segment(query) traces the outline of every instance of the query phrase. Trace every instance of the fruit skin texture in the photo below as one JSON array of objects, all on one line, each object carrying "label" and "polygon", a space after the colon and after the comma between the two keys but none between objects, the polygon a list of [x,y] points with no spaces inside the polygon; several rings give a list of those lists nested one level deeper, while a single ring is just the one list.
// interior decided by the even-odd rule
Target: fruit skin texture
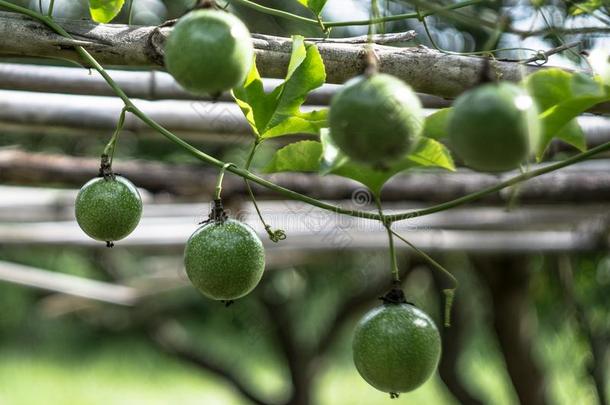
[{"label": "fruit skin texture", "polygon": [[376,165],[400,159],[409,153],[417,143],[422,129],[423,115],[420,101],[410,87],[402,81],[390,75],[384,74],[375,74],[371,76],[359,76],[348,81],[343,89],[332,99],[329,116],[330,134],[335,144],[349,157],[360,162]]},{"label": "fruit skin texture", "polygon": [[515,169],[528,158],[537,147],[540,137],[540,127],[536,105],[523,89],[511,83],[486,84],[464,93],[456,101],[448,125],[449,140],[451,148],[464,162],[468,166],[478,171],[491,172],[499,172]]},{"label": "fruit skin texture", "polygon": [[81,188],[76,198],[75,211],[77,221],[82,230],[92,238],[101,241],[115,241],[123,239],[133,231],[139,223],[142,212],[142,200],[134,184],[122,176],[114,176],[114,179],[100,177],[92,179]]},{"label": "fruit skin texture", "polygon": [[173,29],[165,45],[165,65],[168,71],[186,90],[195,94],[218,94],[243,84],[253,62],[254,52],[251,36],[246,26],[236,17],[226,12],[211,10],[197,10],[190,13],[180,19]]},{"label": "fruit skin texture", "polygon": [[361,376],[371,385],[381,391],[391,393],[409,392],[417,388],[430,378],[436,369],[440,358],[441,348],[440,336],[436,326],[426,313],[409,304],[386,304],[369,311],[358,324],[355,331],[353,342],[353,356],[356,367]]},{"label": "fruit skin texture", "polygon": [[235,220],[228,219],[223,222],[211,222],[204,225],[194,232],[188,241],[185,250],[185,265],[188,276],[194,286],[206,296],[215,300],[233,300],[243,297],[252,291],[260,281],[264,272],[265,260],[263,244],[253,229],[247,225]]}]

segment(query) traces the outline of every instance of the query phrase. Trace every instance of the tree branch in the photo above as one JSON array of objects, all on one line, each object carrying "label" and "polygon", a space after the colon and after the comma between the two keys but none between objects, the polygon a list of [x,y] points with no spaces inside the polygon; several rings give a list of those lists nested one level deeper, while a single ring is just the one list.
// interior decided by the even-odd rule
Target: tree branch
[{"label": "tree branch", "polygon": [[[482,58],[448,55],[424,47],[398,48],[375,44],[374,49],[379,58],[381,70],[399,77],[412,85],[416,91],[446,97],[454,97],[476,84],[481,71],[486,65]],[[61,26],[76,39],[94,43],[85,47],[100,64],[148,67],[163,66],[163,44],[172,28],[142,27],[130,27],[123,25],[98,25],[83,21],[60,21]],[[0,12],[0,54],[19,56],[57,57],[84,63],[72,46],[57,46],[58,41],[65,39],[49,30],[41,23],[19,14]],[[325,64],[328,83],[341,83],[361,73],[365,67],[362,58],[365,45],[316,42]],[[285,76],[293,42],[286,38],[267,36],[257,36],[254,40],[257,56],[257,65],[263,76],[281,78]],[[505,80],[518,81],[523,76],[539,68],[508,62],[497,62],[496,67]]]},{"label": "tree branch", "polygon": [[[10,149],[0,150],[0,182],[9,184],[28,185],[60,184],[66,186],[79,187],[97,174],[100,159],[73,157],[62,155],[33,153]],[[520,186],[519,201],[523,203],[542,202],[610,202],[610,178],[605,164],[592,162],[532,180]],[[421,172],[399,176],[387,184],[383,193],[384,201],[414,201],[437,202],[458,198],[485,187],[496,184],[499,176],[466,171],[459,171],[454,173],[434,172]],[[197,165],[169,164],[157,162],[117,160],[115,164],[116,171],[126,176],[139,186],[152,192],[168,192],[176,195],[189,196],[212,195],[217,173],[215,169]],[[297,173],[280,173],[265,177],[297,191],[325,200],[350,200],[362,186],[351,180],[335,176],[321,177],[317,175]],[[223,193],[226,198],[247,196],[242,179],[231,176],[224,179]],[[487,203],[505,203],[511,199],[511,190],[488,195],[483,201]],[[256,193],[262,198],[277,198],[277,194],[266,188],[255,186]]]},{"label": "tree branch", "polygon": [[275,302],[264,294],[262,294],[261,301],[269,316],[272,320],[271,325],[278,344],[283,354],[290,373],[292,385],[292,395],[287,403],[291,405],[306,405],[310,404],[311,384],[312,376],[313,372],[311,358],[305,354],[305,351],[299,347],[298,337],[294,334],[294,327],[288,314],[284,302]]},{"label": "tree branch", "polygon": [[564,292],[564,299],[568,309],[573,315],[583,336],[586,340],[591,351],[592,359],[591,365],[587,370],[593,380],[597,395],[599,405],[608,405],[608,400],[606,396],[606,386],[607,382],[606,373],[606,365],[605,360],[608,349],[606,339],[593,331],[591,324],[587,316],[587,311],[577,299],[574,289],[574,276],[569,256],[563,255],[558,258],[558,277]]},{"label": "tree branch", "polygon": [[528,295],[529,277],[529,270],[524,256],[511,258],[504,256],[497,257],[478,257],[474,259],[476,271],[489,288],[493,310],[493,325],[506,363],[506,367],[518,397],[521,404],[536,405],[544,405],[548,403],[545,391],[545,377],[532,352],[532,337],[535,333],[533,326],[529,321],[528,312],[530,305]]},{"label": "tree branch", "polygon": [[170,355],[187,363],[189,363],[199,368],[216,374],[227,381],[243,396],[256,405],[271,405],[269,403],[260,398],[255,394],[234,375],[216,362],[209,359],[196,352],[191,348],[164,333],[161,327],[157,327],[149,331],[149,338],[158,348]]}]

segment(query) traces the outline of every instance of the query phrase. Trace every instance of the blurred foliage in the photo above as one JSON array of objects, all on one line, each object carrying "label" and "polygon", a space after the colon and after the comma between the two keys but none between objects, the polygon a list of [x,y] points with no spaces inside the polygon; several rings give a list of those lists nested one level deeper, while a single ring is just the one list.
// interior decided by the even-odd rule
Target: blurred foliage
[{"label": "blurred foliage", "polygon": [[[61,404],[69,394],[73,403],[99,404],[87,393],[92,381],[98,381],[95,390],[101,398],[116,398],[117,404],[161,404],[165,398],[182,398],[187,405],[203,394],[209,401],[224,399],[222,403],[244,403],[213,376],[159,353],[149,339],[147,330],[164,319],[164,330],[235,373],[266,398],[280,400],[289,395],[289,381],[273,329],[274,316],[261,304],[263,298],[285,308],[298,339],[298,346],[305,354],[326,330],[341,304],[369,284],[389,281],[386,253],[362,253],[321,258],[317,263],[267,271],[261,289],[228,308],[201,297],[192,287],[159,295],[144,306],[134,310],[103,304],[69,315],[54,317],[49,293],[0,283],[0,346],[2,386],[0,396],[13,404],[26,404],[30,395],[18,378],[30,374],[37,380],[37,394],[49,399],[46,404]],[[531,287],[537,326],[536,354],[549,376],[551,397],[556,404],[571,404],[576,396],[581,404],[593,404],[595,397],[586,370],[590,353],[563,300],[554,258],[540,256],[532,258],[533,277]],[[459,253],[444,256],[460,280],[461,310],[467,314],[465,346],[458,365],[464,383],[487,404],[508,404],[516,402],[489,319],[488,293],[471,270],[467,258]],[[176,262],[169,256],[143,254],[127,249],[91,251],[77,248],[58,251],[51,247],[37,249],[35,256],[29,248],[0,248],[0,259],[101,280],[138,278],[160,269],[171,272]],[[355,313],[339,332],[337,341],[321,364],[314,390],[320,404],[342,403],[349,404],[383,403],[391,401],[362,382],[352,366],[350,346],[351,330],[365,308]],[[576,292],[596,328],[608,328],[610,257],[606,253],[574,256]],[[408,298],[440,321],[441,306],[429,269],[415,266],[405,279]],[[402,396],[396,403],[420,403],[453,404],[436,377],[415,393]],[[169,380],[176,386],[165,392]],[[123,393],[117,398],[117,386]]]}]

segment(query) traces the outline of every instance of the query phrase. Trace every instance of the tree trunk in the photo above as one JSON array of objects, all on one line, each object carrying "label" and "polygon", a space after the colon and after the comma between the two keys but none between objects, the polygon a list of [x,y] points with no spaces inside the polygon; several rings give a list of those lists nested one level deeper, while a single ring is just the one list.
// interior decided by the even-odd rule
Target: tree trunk
[{"label": "tree trunk", "polygon": [[507,369],[520,402],[524,405],[547,405],[545,394],[545,377],[532,353],[533,337],[535,333],[529,319],[530,302],[528,293],[529,273],[526,256],[499,256],[497,257],[480,257],[474,260],[475,266],[481,278],[489,286],[493,311],[493,324],[506,364]]}]

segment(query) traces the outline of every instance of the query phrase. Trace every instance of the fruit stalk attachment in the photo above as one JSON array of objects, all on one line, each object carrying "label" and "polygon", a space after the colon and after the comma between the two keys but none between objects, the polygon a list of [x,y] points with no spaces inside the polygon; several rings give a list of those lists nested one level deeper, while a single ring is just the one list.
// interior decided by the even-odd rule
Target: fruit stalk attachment
[{"label": "fruit stalk attachment", "polygon": [[215,0],[199,0],[193,7],[191,10],[202,9],[218,9],[220,8],[217,4]]},{"label": "fruit stalk attachment", "polygon": [[442,290],[445,297],[444,316],[444,327],[451,327],[451,310],[453,303],[455,292],[459,285],[457,279],[445,268],[426,253],[417,247],[401,235],[392,230],[392,234],[398,238],[406,244],[422,257],[435,269],[441,272],[441,273],[450,286]]},{"label": "fruit stalk attachment", "polygon": [[112,168],[112,164],[118,138],[121,131],[124,125],[126,117],[127,107],[124,107],[121,112],[117,125],[113,134],[111,138],[105,147],[101,156],[101,161],[99,173],[99,177],[103,177],[106,179],[114,179],[115,177]]},{"label": "fruit stalk attachment", "polygon": [[363,59],[364,57],[364,70],[363,74],[368,77],[372,76],[378,73],[379,69],[379,59],[373,48],[372,44],[367,44],[365,49]]},{"label": "fruit stalk attachment", "polygon": [[375,202],[377,206],[381,222],[386,229],[388,235],[389,243],[389,249],[391,265],[391,268],[393,279],[394,286],[395,285],[400,283],[400,277],[398,269],[395,249],[393,237],[393,232],[391,228],[393,222],[384,215],[380,199],[378,196],[375,196]]},{"label": "fruit stalk attachment", "polygon": [[[284,230],[280,229],[274,230],[273,231],[270,225],[266,223],[261,212],[255,197],[254,193],[248,180],[244,179],[247,190],[252,203],[263,226],[268,235],[269,238],[272,242],[277,243],[281,241],[286,239],[287,236]],[[245,169],[249,170],[253,159],[257,149],[262,140],[257,139],[253,144],[249,154],[245,165]]]},{"label": "fruit stalk attachment", "polygon": [[414,306],[415,305],[407,301],[404,292],[401,287],[400,281],[393,281],[391,289],[383,296],[379,297],[380,300],[383,301],[384,305],[409,304]]},{"label": "fruit stalk attachment", "polygon": [[235,166],[233,163],[227,163],[221,168],[216,184],[214,198],[208,220],[201,223],[205,224],[211,222],[220,223],[224,223],[228,218],[224,210],[221,195],[222,189],[222,185],[224,178],[225,173],[228,167]]}]

